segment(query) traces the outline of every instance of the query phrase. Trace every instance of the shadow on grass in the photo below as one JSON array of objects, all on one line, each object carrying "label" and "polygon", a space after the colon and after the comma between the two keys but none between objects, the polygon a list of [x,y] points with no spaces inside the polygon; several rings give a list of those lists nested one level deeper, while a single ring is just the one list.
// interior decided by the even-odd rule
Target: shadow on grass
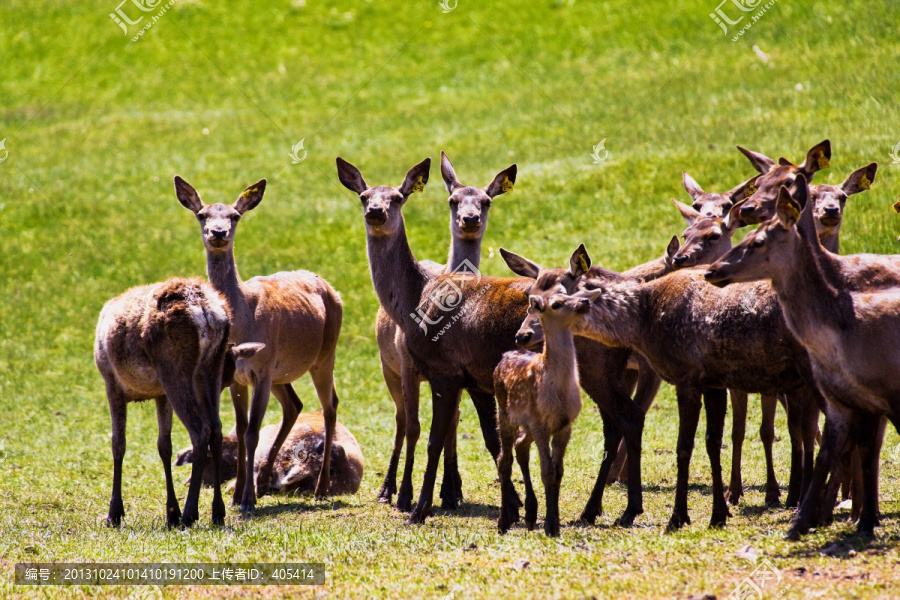
[{"label": "shadow on grass", "polygon": [[302,497],[292,497],[289,501],[283,502],[272,506],[258,507],[249,518],[265,518],[276,517],[281,514],[286,513],[292,513],[326,511],[336,510],[349,507],[349,504],[341,500],[337,500],[326,502],[324,501],[306,500]]}]

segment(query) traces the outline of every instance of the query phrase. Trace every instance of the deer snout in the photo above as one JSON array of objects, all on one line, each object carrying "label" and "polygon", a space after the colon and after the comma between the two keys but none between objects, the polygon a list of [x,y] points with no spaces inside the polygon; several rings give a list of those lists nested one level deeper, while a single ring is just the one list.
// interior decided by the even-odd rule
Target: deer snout
[{"label": "deer snout", "polygon": [[481,220],[480,215],[464,215],[461,219],[463,228],[467,230],[473,230],[479,228],[481,224]]},{"label": "deer snout", "polygon": [[372,206],[367,208],[365,215],[366,221],[372,224],[377,225],[383,224],[386,220],[386,213],[383,207],[379,206]]},{"label": "deer snout", "polygon": [[678,253],[673,257],[672,261],[676,267],[684,266],[688,259],[686,255]]},{"label": "deer snout", "polygon": [[211,229],[210,233],[213,239],[222,240],[226,238],[228,233],[226,230],[220,229]]},{"label": "deer snout", "polygon": [[518,347],[526,348],[533,337],[534,333],[532,330],[521,330],[516,333],[515,338],[516,343]]}]

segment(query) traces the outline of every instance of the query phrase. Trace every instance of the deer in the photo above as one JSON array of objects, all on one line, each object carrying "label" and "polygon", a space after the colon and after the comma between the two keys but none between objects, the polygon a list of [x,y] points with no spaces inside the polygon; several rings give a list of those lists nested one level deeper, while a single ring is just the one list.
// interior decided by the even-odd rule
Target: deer
[{"label": "deer", "polygon": [[[238,443],[238,469],[233,498],[243,514],[255,510],[258,488],[261,494],[268,490],[274,461],[303,406],[290,383],[309,372],[322,408],[326,429],[324,456],[315,492],[316,497],[325,497],[330,486],[331,452],[334,436],[338,402],[333,373],[343,310],[340,296],[323,278],[311,272],[300,270],[242,280],[238,272],[234,256],[235,233],[239,220],[262,201],[267,181],[263,179],[245,189],[233,204],[204,204],[195,188],[176,174],[175,189],[179,202],[194,214],[199,223],[207,261],[207,273],[210,284],[226,298],[232,310],[231,340],[235,343],[256,342],[266,344],[264,349],[238,363],[234,383],[229,387],[235,412]],[[259,432],[271,392],[282,406],[282,419],[279,430],[268,456],[254,477],[254,459],[259,440]],[[248,389],[251,385],[253,389],[248,416]]]},{"label": "deer", "polygon": [[[378,501],[390,503],[396,488],[396,478],[399,460],[405,438],[407,448],[403,475],[396,505],[398,510],[409,513],[412,509],[412,474],[415,448],[420,434],[418,413],[419,403],[419,387],[424,378],[416,372],[412,359],[406,350],[406,343],[401,329],[388,315],[383,307],[379,307],[376,320],[376,333],[383,376],[395,405],[395,435],[387,473],[378,495]],[[449,195],[451,244],[446,266],[428,261],[420,261],[420,265],[433,277],[452,272],[464,265],[477,269],[480,264],[482,240],[487,227],[488,213],[494,198],[507,192],[501,187],[492,189],[494,196],[488,195],[487,189],[464,185],[460,183],[449,157],[441,151],[441,174]],[[446,509],[456,508],[462,499],[461,484],[456,457],[456,424],[445,442],[444,459],[445,476],[441,491],[442,507]],[[495,179],[515,183],[518,168],[514,163],[496,175]]]},{"label": "deer", "polygon": [[[518,520],[518,497],[510,493],[513,488],[511,478],[514,444],[518,454],[534,440],[538,449],[546,500],[545,534],[557,538],[560,532],[559,513],[559,498],[565,452],[571,435],[572,425],[582,407],[578,378],[578,369],[572,324],[590,309],[590,303],[599,292],[583,292],[568,296],[560,284],[551,296],[529,296],[528,313],[539,317],[545,338],[542,353],[523,350],[506,352],[494,372],[494,386],[498,409],[501,451],[497,461],[502,493],[498,530],[505,534],[513,522]],[[530,478],[525,470],[526,507],[525,523],[530,531],[535,527],[537,504]],[[524,439],[517,444],[516,440],[520,427],[525,431]]]},{"label": "deer", "polygon": [[[261,344],[244,344],[229,349],[230,310],[226,300],[208,284],[199,279],[174,278],[164,282],[132,288],[106,303],[101,311],[96,330],[94,358],[105,384],[112,425],[112,451],[114,466],[112,493],[106,522],[109,527],[119,527],[124,513],[121,487],[126,438],[127,403],[154,399],[156,406],[158,429],[157,450],[163,464],[166,482],[166,525],[191,527],[199,518],[200,475],[206,467],[207,447],[211,455],[213,488],[212,521],[215,525],[224,525],[225,508],[220,489],[222,436],[219,415],[219,399],[222,387],[230,382],[235,370],[235,361],[248,359],[263,348]],[[195,482],[190,486],[182,513],[175,493],[171,468],[171,432],[173,411],[187,429],[194,447],[203,449],[202,458],[195,462],[193,469]]]},{"label": "deer", "polygon": [[[325,422],[321,410],[313,413],[301,413],[276,457],[271,486],[274,494],[312,494],[315,490],[324,454]],[[327,492],[328,496],[354,494],[358,491],[364,471],[364,461],[361,449],[355,437],[339,420],[336,424],[331,460],[330,486]],[[223,482],[234,479],[237,473],[238,445],[236,429],[223,437],[221,470]],[[263,427],[260,431],[260,441],[255,456],[254,467],[257,471],[268,456],[271,447],[277,437],[279,426],[274,424]],[[210,453],[207,457],[202,476],[203,485],[209,487],[214,486],[215,480]],[[194,457],[193,447],[187,447],[177,453],[175,465],[179,466],[193,463]],[[184,485],[189,485],[191,480],[189,475]]]},{"label": "deer", "polygon": [[[885,417],[898,427],[900,411],[900,396],[895,374],[900,364],[895,353],[883,349],[893,347],[900,334],[900,324],[896,317],[900,304],[899,277],[888,268],[882,274],[883,288],[855,278],[861,256],[840,256],[825,249],[817,235],[814,204],[810,199],[805,178],[800,176],[793,194],[785,185],[779,189],[774,218],[764,224],[712,265],[704,275],[715,286],[741,285],[748,281],[770,281],[784,312],[788,327],[808,351],[816,383],[827,400],[825,424],[821,448],[811,483],[788,533],[788,538],[796,540],[816,524],[825,480],[835,461],[855,443],[859,452],[864,490],[857,530],[860,535],[872,535],[878,523],[878,461]],[[879,257],[869,255],[868,268],[879,262]]]},{"label": "deer", "polygon": [[[678,270],[660,278],[646,282],[624,281],[593,276],[586,270],[578,277],[563,269],[541,269],[529,293],[535,296],[565,280],[564,288],[603,289],[587,314],[573,326],[574,335],[587,337],[610,346],[635,349],[646,357],[659,375],[676,386],[680,419],[678,446],[678,475],[675,506],[667,528],[673,530],[690,523],[687,507],[687,483],[690,459],[701,406],[705,403],[707,415],[707,447],[713,474],[713,510],[710,527],[724,526],[729,514],[724,496],[720,455],[726,405],[725,389],[735,389],[772,394],[783,391],[792,395],[815,395],[804,349],[787,331],[773,292],[761,283],[725,293],[703,281],[703,272],[695,269]],[[620,436],[607,436],[605,464],[615,458]],[[805,474],[811,473],[813,455],[804,452]],[[585,263],[589,265],[589,257],[579,248]],[[808,481],[801,481],[801,491],[805,490]],[[797,401],[799,407],[810,401]]]},{"label": "deer", "polygon": [[[399,186],[368,186],[358,168],[338,156],[336,163],[339,180],[344,186],[358,195],[363,209],[368,260],[375,292],[386,313],[400,327],[415,368],[430,384],[432,395],[433,416],[427,450],[427,463],[418,501],[407,522],[412,524],[423,523],[431,513],[436,473],[445,440],[454,423],[462,391],[467,389],[475,405],[485,442],[494,462],[500,451],[497,427],[497,407],[493,389],[493,372],[504,352],[515,349],[515,335],[527,309],[527,290],[532,282],[523,278],[495,278],[471,272],[440,275],[435,279],[416,261],[408,242],[402,208],[412,194],[427,185],[431,160],[427,158],[410,169]],[[501,174],[483,191],[490,197],[512,188],[512,182]]]}]

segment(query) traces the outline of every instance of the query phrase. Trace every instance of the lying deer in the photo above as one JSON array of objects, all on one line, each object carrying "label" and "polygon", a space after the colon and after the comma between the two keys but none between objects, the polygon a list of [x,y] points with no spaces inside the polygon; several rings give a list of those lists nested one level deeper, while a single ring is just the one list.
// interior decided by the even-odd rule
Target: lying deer
[{"label": "lying deer", "polygon": [[[518,445],[517,452],[534,441],[538,447],[547,508],[544,529],[548,536],[559,536],[559,495],[563,472],[563,459],[571,434],[572,424],[579,413],[582,405],[579,387],[575,345],[571,325],[590,309],[590,302],[600,292],[581,292],[570,296],[560,286],[541,295],[529,297],[529,314],[538,315],[544,335],[544,347],[541,353],[519,350],[505,353],[494,372],[494,387],[498,405],[501,452],[497,462],[502,493],[498,529],[504,534],[518,518],[518,500],[511,482],[513,446]],[[533,529],[537,516],[537,502],[528,471],[523,471],[526,494],[525,523],[529,530]],[[525,433],[525,438],[516,445],[516,438],[521,427]]]},{"label": "lying deer", "polygon": [[[302,408],[302,403],[290,384],[309,371],[322,407],[326,429],[324,458],[315,496],[324,497],[330,486],[329,475],[338,401],[333,376],[336,348],[342,320],[342,303],[339,295],[324,279],[309,271],[290,271],[243,281],[238,274],[233,251],[235,234],[239,220],[262,201],[266,186],[265,178],[247,188],[232,205],[203,203],[195,189],[180,177],[175,176],[175,188],[179,202],[194,214],[200,224],[203,243],[206,250],[208,278],[213,287],[228,300],[233,316],[231,338],[235,343],[262,342],[266,349],[238,364],[234,383],[230,389],[235,412],[238,443],[238,470],[233,500],[245,513],[255,509],[257,487],[264,491],[268,488],[275,458]],[[272,392],[283,407],[281,426],[267,458],[255,477],[254,462],[261,424]],[[253,392],[248,421],[248,398],[247,387],[253,385]]]},{"label": "lying deer", "polygon": [[[462,391],[468,390],[478,413],[485,444],[495,459],[499,452],[495,401],[493,395],[493,371],[505,351],[514,349],[515,332],[525,315],[529,280],[486,277],[476,273],[460,273],[432,278],[414,257],[408,243],[401,209],[410,196],[427,184],[431,159],[426,159],[410,169],[401,185],[369,187],[356,167],[338,157],[336,161],[340,182],[358,195],[363,207],[369,263],[375,290],[382,307],[403,333],[408,351],[418,372],[429,382],[432,393],[433,417],[428,446],[428,459],[419,500],[408,521],[421,524],[431,513],[436,473],[443,446],[454,423]],[[501,175],[484,190],[491,198],[511,188],[512,182]]]},{"label": "lying deer", "polygon": [[[207,447],[212,458],[211,470],[213,490],[212,523],[224,525],[225,509],[220,490],[221,476],[222,435],[219,417],[219,399],[222,387],[229,384],[234,373],[236,359],[248,359],[262,348],[262,344],[245,344],[228,350],[230,311],[224,298],[203,280],[174,278],[161,283],[133,288],[106,303],[98,321],[94,351],[95,362],[105,382],[112,424],[113,486],[107,521],[108,526],[118,527],[124,514],[121,490],[122,466],[126,445],[127,402],[155,399],[159,432],[157,446],[166,477],[166,522],[169,527],[178,525],[191,526],[199,517],[200,475],[206,467]],[[203,459],[196,462],[193,469],[195,483],[190,486],[182,514],[174,489],[171,468],[171,432],[173,411],[186,427],[194,447],[203,448]]]},{"label": "lying deer", "polygon": [[710,267],[706,274],[707,281],[721,287],[744,281],[770,280],[782,306],[788,326],[808,351],[816,382],[828,401],[822,445],[811,484],[789,533],[790,538],[797,539],[815,524],[823,486],[837,456],[841,456],[855,441],[861,458],[864,485],[863,504],[858,525],[858,533],[871,535],[878,522],[877,503],[881,419],[886,416],[898,427],[900,411],[900,390],[895,375],[900,365],[900,358],[893,349],[900,334],[900,322],[896,316],[900,308],[900,278],[886,269],[881,275],[885,283],[893,277],[893,283],[882,288],[862,287],[853,275],[863,257],[870,267],[886,257],[860,255],[844,257],[828,252],[818,239],[814,216],[814,203],[809,201],[805,178],[799,178],[793,197],[786,187],[781,188],[775,207],[775,218],[747,236],[743,241]]},{"label": "lying deer", "polygon": [[[402,330],[388,315],[383,307],[379,307],[376,323],[376,338],[378,343],[383,375],[395,405],[395,435],[390,461],[384,482],[378,495],[378,501],[389,503],[396,490],[396,478],[399,460],[405,438],[407,447],[404,470],[396,507],[405,513],[412,510],[412,474],[415,448],[420,434],[419,416],[419,385],[424,379],[415,369],[412,359],[408,354]],[[451,243],[450,252],[446,266],[427,261],[419,261],[420,266],[434,279],[442,273],[450,273],[464,266],[477,269],[480,264],[482,240],[487,227],[488,213],[494,198],[506,192],[503,186],[472,187],[461,184],[447,155],[441,151],[441,174],[449,194]],[[444,482],[441,489],[442,508],[456,508],[462,499],[461,484],[456,457],[456,426],[454,425],[445,443],[444,466]],[[494,180],[515,182],[518,167],[514,164],[495,175]]]},{"label": "lying deer", "polygon": [[[318,411],[313,413],[301,413],[277,455],[273,471],[271,490],[276,493],[313,494],[324,457],[325,423],[322,413]],[[329,496],[354,494],[358,491],[363,474],[364,462],[360,446],[351,432],[337,421],[332,449]],[[232,431],[223,437],[222,452],[222,482],[234,479],[237,473],[238,445],[236,430]],[[279,426],[274,424],[262,427],[253,468],[258,471],[268,454],[277,437]],[[176,466],[193,463],[194,456],[193,447],[188,447],[176,453]],[[210,465],[211,455],[208,454],[202,476],[204,486],[214,486],[214,473]],[[190,476],[186,481],[186,486],[191,480]]]}]

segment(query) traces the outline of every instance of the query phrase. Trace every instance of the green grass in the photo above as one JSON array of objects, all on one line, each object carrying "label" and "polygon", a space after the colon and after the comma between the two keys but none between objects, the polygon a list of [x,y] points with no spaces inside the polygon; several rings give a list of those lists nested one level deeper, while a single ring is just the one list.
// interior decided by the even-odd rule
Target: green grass
[{"label": "green grass", "polygon": [[[849,523],[814,532],[797,544],[782,541],[790,515],[783,510],[763,511],[764,463],[758,436],[759,404],[752,405],[744,471],[748,492],[725,530],[709,530],[709,467],[700,437],[694,455],[690,502],[693,525],[671,536],[662,534],[673,500],[677,414],[672,388],[664,385],[644,435],[645,514],[627,531],[611,525],[624,506],[624,488],[608,490],[605,513],[593,529],[566,528],[558,541],[520,528],[500,537],[495,527],[499,494],[470,403],[463,406],[460,458],[467,503],[453,514],[441,511],[424,526],[408,526],[394,509],[374,502],[390,450],[394,411],[379,372],[373,324],[377,303],[369,278],[359,201],[337,183],[333,158],[339,154],[359,166],[370,184],[399,184],[407,168],[446,149],[462,181],[482,186],[511,161],[521,169],[514,193],[494,202],[482,270],[491,275],[508,274],[496,250],[501,245],[546,264],[562,264],[580,241],[602,265],[621,270],[660,255],[670,237],[684,227],[667,198],[686,198],[679,181],[684,168],[709,190],[728,189],[752,173],[735,144],[800,161],[808,147],[828,136],[834,145],[833,165],[815,181],[836,182],[870,160],[882,164],[871,192],[850,199],[842,232],[844,252],[895,252],[900,223],[889,209],[900,193],[900,166],[891,166],[888,151],[900,138],[896,91],[900,85],[899,6],[885,2],[779,2],[735,44],[708,17],[716,1],[654,2],[547,0],[525,3],[461,2],[445,15],[436,1],[223,3],[181,0],[135,44],[108,17],[116,2],[6,0],[0,25],[0,133],[10,154],[0,166],[0,444],[0,596],[124,597],[127,587],[41,590],[11,586],[9,578],[16,561],[323,561],[329,566],[325,588],[263,589],[266,596],[391,597],[680,597],[707,593],[725,597],[755,566],[733,553],[750,543],[784,573],[764,597],[895,597],[900,527],[897,434],[889,431],[882,462],[881,505],[886,520],[871,543],[854,537]],[[127,287],[178,275],[204,275],[205,264],[196,222],[176,201],[171,181],[176,172],[196,186],[206,201],[232,201],[245,186],[264,176],[270,180],[266,199],[240,226],[236,255],[244,277],[295,268],[311,269],[328,279],[345,299],[345,316],[336,371],[341,419],[363,444],[367,469],[359,495],[322,503],[303,498],[263,498],[259,516],[244,521],[230,510],[226,528],[209,527],[210,492],[203,491],[201,524],[186,532],[165,530],[163,477],[155,447],[156,420],[150,403],[130,407],[124,490],[127,520],[118,532],[103,527],[111,481],[108,412],[101,380],[92,363],[93,330],[101,304]],[[565,521],[577,517],[595,476],[603,437],[596,409],[585,405],[568,452],[561,510]],[[443,260],[448,243],[446,197],[434,167],[431,185],[404,208],[416,257]],[[786,484],[790,450],[783,415],[779,414],[776,455],[779,477]],[[237,589],[164,589],[165,598],[238,595]],[[604,166],[591,165],[590,148],[604,137],[611,156]],[[315,395],[307,377],[296,386],[308,409],[316,408]],[[293,166],[287,152],[302,137],[309,157]],[[771,68],[751,50],[754,43],[769,56]],[[188,445],[185,431],[177,426],[176,447]],[[424,441],[414,482],[421,484]],[[819,555],[836,541],[836,556]],[[423,401],[426,432],[431,408]],[[234,416],[222,408],[226,428]],[[512,567],[522,557],[531,567]]]}]

